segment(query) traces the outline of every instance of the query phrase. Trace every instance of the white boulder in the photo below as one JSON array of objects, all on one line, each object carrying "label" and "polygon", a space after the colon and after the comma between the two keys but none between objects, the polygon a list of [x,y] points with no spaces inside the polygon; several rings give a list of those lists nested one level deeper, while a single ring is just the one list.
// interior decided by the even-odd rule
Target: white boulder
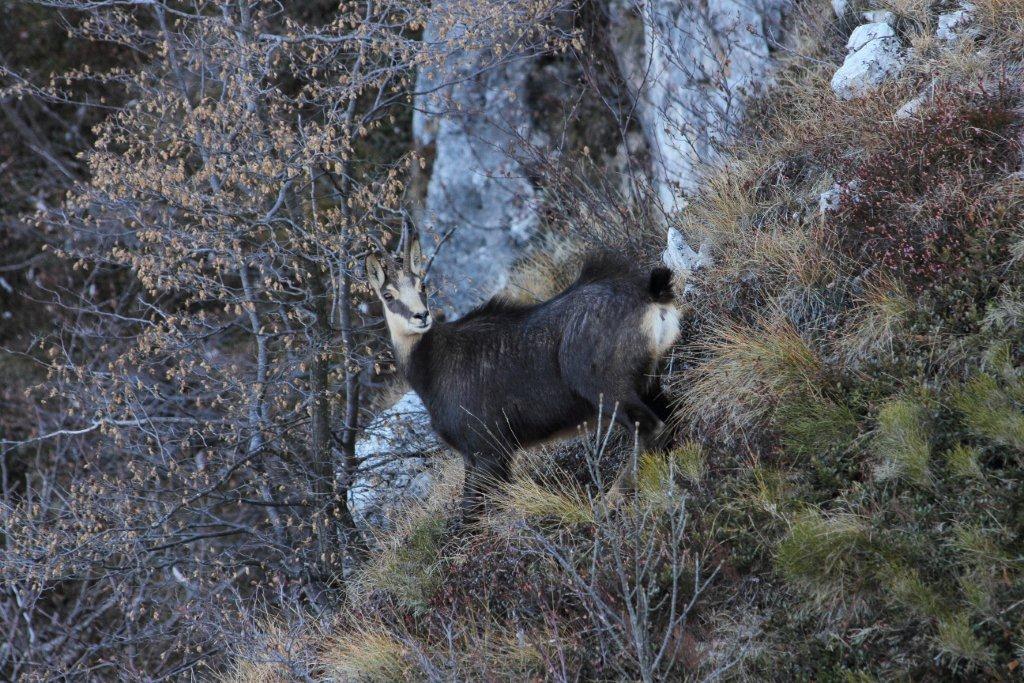
[{"label": "white boulder", "polygon": [[850,37],[846,46],[850,52],[831,80],[831,87],[839,98],[847,100],[865,96],[887,80],[899,74],[906,64],[906,52],[891,25],[886,22],[873,22],[857,27]]},{"label": "white boulder", "polygon": [[836,182],[827,190],[819,195],[819,210],[822,215],[837,211],[840,207],[842,197],[844,193],[851,193],[853,201],[857,201],[859,195],[856,194],[861,184],[859,180],[852,180],[842,184]]},{"label": "white boulder", "polygon": [[839,209],[842,195],[842,188],[837,183],[829,189],[819,195],[819,210],[821,214],[825,214],[837,211]]},{"label": "white boulder", "polygon": [[856,52],[866,46],[870,41],[883,38],[896,38],[896,33],[890,24],[882,21],[865,24],[858,26],[851,34],[847,42],[846,48],[848,53]]},{"label": "white boulder", "polygon": [[442,446],[432,429],[425,407],[415,392],[410,391],[392,406],[376,417],[365,430],[356,447],[356,455],[360,463],[359,470],[349,489],[349,506],[355,521],[361,528],[386,528],[393,512],[415,500],[424,500],[431,490],[435,477],[429,456],[440,450]]},{"label": "white boulder", "polygon": [[895,22],[895,16],[891,11],[883,10],[871,10],[862,13],[863,20],[868,23],[883,22],[887,23],[891,25]]},{"label": "white boulder", "polygon": [[923,105],[927,102],[928,98],[926,94],[923,93],[904,103],[896,112],[894,117],[898,120],[907,120],[915,117]]},{"label": "white boulder", "polygon": [[938,17],[938,24],[936,35],[941,40],[952,42],[965,37],[973,37],[977,35],[977,27],[973,24],[976,11],[976,6],[970,3],[964,3],[960,9],[942,14]]}]

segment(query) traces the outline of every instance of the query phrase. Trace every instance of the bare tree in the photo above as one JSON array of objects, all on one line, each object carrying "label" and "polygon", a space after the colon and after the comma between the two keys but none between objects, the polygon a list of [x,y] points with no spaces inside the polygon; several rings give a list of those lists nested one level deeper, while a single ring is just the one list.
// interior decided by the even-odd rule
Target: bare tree
[{"label": "bare tree", "polygon": [[[39,84],[8,69],[4,103],[14,95],[66,106],[75,98],[69,83],[92,78],[120,96],[109,102],[66,202],[38,207],[37,224],[59,237],[54,247],[81,275],[72,287],[50,288],[62,327],[43,344],[49,378],[40,389],[38,422],[29,436],[1,437],[3,461],[31,462],[17,479],[4,476],[0,615],[10,647],[0,649],[0,672],[107,677],[114,671],[157,678],[195,670],[223,653],[224,636],[258,608],[300,604],[322,614],[361,544],[347,506],[346,486],[360,466],[354,447],[378,365],[380,327],[357,309],[365,291],[354,265],[398,223],[406,204],[405,179],[420,159],[406,150],[415,71],[456,51],[489,46],[497,61],[547,46],[546,24],[557,6],[547,2],[430,3],[398,0],[346,2],[331,10],[289,8],[260,0],[147,1],[55,0],[38,4],[79,18],[68,26],[82,38],[117,45],[133,54],[132,65],[95,73],[89,65]],[[419,38],[427,20],[443,29],[427,43]]]}]

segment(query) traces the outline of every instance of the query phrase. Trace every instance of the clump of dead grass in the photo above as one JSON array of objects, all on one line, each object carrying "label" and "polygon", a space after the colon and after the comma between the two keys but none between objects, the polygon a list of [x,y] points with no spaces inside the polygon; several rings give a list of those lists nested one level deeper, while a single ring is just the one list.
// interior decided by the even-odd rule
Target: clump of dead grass
[{"label": "clump of dead grass", "polygon": [[752,325],[734,322],[723,322],[711,330],[707,339],[697,342],[692,349],[693,356],[699,359],[693,368],[675,380],[675,387],[682,396],[681,407],[683,417],[699,423],[718,423],[744,430],[762,423],[779,401],[801,393],[814,392],[822,373],[822,360],[788,320],[776,317],[761,319]]}]

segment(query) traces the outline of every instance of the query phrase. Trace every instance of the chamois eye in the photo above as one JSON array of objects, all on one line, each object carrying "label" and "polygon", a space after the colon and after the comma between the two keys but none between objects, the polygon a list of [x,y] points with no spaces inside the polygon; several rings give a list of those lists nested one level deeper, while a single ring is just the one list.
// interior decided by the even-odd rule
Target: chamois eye
[{"label": "chamois eye", "polygon": [[384,292],[382,295],[384,301],[389,302],[393,301],[394,297],[390,292]]}]

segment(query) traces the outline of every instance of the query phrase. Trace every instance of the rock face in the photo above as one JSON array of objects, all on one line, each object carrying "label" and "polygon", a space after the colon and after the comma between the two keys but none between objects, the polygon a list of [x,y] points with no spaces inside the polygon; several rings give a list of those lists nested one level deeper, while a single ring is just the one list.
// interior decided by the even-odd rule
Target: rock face
[{"label": "rock face", "polygon": [[[495,58],[486,50],[462,50],[448,57],[442,66],[419,71],[417,82],[417,107],[412,124],[415,144],[434,156],[421,221],[428,255],[430,242],[446,238],[434,261],[432,276],[440,279],[442,295],[450,313],[461,314],[502,288],[507,270],[523,246],[536,232],[535,193],[517,152],[525,142],[534,142],[534,134],[527,106],[527,79],[536,62],[531,58],[516,58],[494,64]],[[427,25],[425,41],[443,39],[434,25]]]},{"label": "rock face", "polygon": [[729,139],[742,113],[742,97],[763,83],[769,74],[771,41],[778,36],[785,0],[738,1],[734,0],[709,0],[703,3],[690,3],[677,0],[610,0],[609,11],[613,51],[622,73],[638,102],[640,120],[651,151],[653,177],[663,209],[669,213],[685,206],[685,195],[696,189],[702,168],[718,160],[717,144]]},{"label": "rock face", "polygon": [[838,97],[845,100],[853,99],[867,95],[888,79],[899,74],[905,65],[906,55],[903,45],[890,24],[886,21],[878,21],[861,25],[854,30],[847,43],[848,54],[843,64],[836,72],[831,81],[831,87]]}]

